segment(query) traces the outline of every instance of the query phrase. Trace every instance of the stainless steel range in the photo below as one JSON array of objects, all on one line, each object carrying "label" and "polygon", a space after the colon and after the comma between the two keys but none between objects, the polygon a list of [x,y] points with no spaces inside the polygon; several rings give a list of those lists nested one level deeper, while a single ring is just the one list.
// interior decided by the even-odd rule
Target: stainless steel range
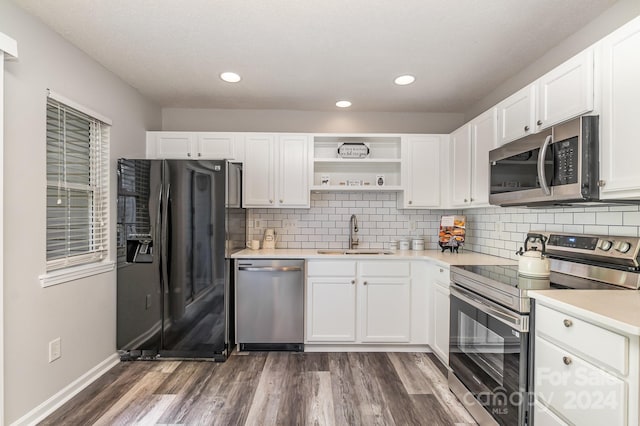
[{"label": "stainless steel range", "polygon": [[546,254],[550,260],[551,271],[549,277],[527,277],[518,273],[518,266],[451,266],[449,382],[450,388],[480,424],[530,425],[529,394],[532,373],[529,368],[531,353],[529,341],[531,303],[527,293],[531,290],[550,288],[561,289],[605,289],[636,290],[640,289],[640,238],[543,232],[537,231],[528,234],[527,239],[541,233],[546,243]]}]

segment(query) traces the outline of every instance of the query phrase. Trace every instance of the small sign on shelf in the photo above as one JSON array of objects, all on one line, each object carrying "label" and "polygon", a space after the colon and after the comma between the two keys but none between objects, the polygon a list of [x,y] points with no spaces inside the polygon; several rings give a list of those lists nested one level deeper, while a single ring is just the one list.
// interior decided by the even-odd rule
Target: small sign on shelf
[{"label": "small sign on shelf", "polygon": [[338,147],[337,154],[339,158],[352,159],[357,159],[368,158],[370,151],[369,146],[363,142],[345,142]]}]

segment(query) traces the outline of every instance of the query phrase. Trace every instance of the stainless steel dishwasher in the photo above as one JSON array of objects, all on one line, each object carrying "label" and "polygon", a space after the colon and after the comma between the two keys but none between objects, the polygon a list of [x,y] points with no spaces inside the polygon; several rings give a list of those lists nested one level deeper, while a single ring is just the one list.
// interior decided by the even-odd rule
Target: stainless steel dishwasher
[{"label": "stainless steel dishwasher", "polygon": [[285,350],[302,351],[304,335],[304,260],[248,259],[236,259],[236,310],[237,340],[240,350]]}]

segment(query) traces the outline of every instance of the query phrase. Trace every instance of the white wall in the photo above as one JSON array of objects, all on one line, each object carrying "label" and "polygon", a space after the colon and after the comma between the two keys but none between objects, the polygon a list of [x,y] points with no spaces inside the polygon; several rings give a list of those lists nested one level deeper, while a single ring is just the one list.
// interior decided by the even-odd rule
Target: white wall
[{"label": "white wall", "polygon": [[162,108],[163,121],[161,130],[170,131],[222,131],[329,133],[449,133],[464,123],[464,114],[458,113],[395,113],[336,111],[329,112],[323,111],[259,110],[235,110],[172,108]]},{"label": "white wall", "polygon": [[523,87],[532,82],[547,72],[599,40],[616,29],[640,14],[640,0],[618,0],[608,9],[587,25],[566,39],[539,58],[535,60],[521,71],[504,82],[488,95],[472,106],[465,113],[466,121],[468,121]]},{"label": "white wall", "polygon": [[[148,102],[136,91],[11,2],[0,0],[0,27],[4,33],[18,41],[20,56],[18,61],[5,63],[4,241],[5,389],[5,423],[9,424],[24,415],[96,365],[115,353],[116,271],[43,289],[37,277],[45,271],[46,183],[45,92],[48,88],[112,119],[113,123],[111,136],[112,192],[111,227],[115,230],[115,159],[121,156],[144,156],[145,130],[160,128],[161,112],[157,106]],[[48,341],[61,336],[63,358],[48,364]],[[115,248],[115,231],[110,244]]]}]

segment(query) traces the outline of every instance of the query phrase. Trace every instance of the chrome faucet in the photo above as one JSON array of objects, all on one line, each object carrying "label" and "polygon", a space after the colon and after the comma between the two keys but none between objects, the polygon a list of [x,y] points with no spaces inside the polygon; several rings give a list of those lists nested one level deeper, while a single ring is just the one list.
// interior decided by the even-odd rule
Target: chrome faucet
[{"label": "chrome faucet", "polygon": [[349,232],[349,249],[355,249],[359,245],[359,241],[357,237],[355,235],[358,231],[357,219],[355,214],[352,214],[350,219]]}]

